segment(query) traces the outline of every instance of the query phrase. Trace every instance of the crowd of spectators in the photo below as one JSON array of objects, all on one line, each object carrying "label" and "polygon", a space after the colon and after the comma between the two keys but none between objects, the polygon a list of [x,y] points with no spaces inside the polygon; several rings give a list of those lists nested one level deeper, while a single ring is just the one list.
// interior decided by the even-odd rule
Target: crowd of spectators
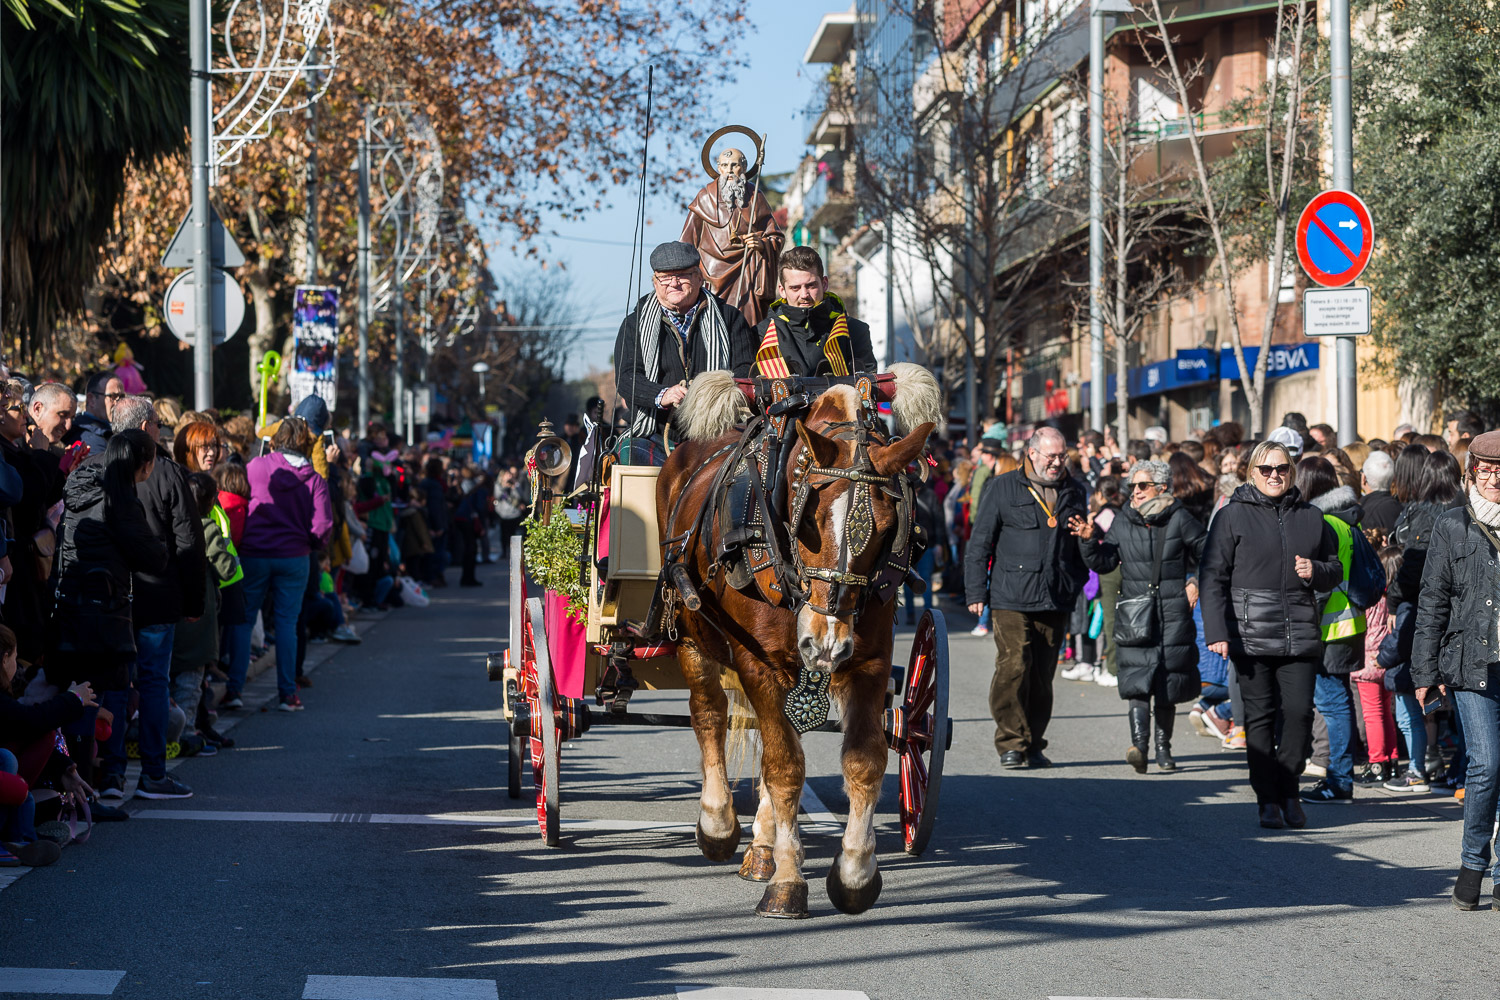
[{"label": "crowd of spectators", "polygon": [[[445,586],[448,565],[458,563],[463,586],[480,586],[475,565],[490,558],[487,532],[496,523],[514,528],[527,513],[517,469],[478,468],[448,434],[412,447],[375,423],[361,440],[334,430],[328,406],[316,395],[301,400],[289,415],[260,428],[245,414],[184,411],[176,401],[129,390],[118,366],[89,377],[78,392],[58,382],[31,383],[0,370],[0,797],[0,866],[49,864],[93,822],[125,820],[125,798],[182,799],[194,793],[166,767],[171,758],[214,755],[235,743],[218,728],[223,714],[261,709],[245,692],[252,663],[274,648],[277,696],[264,707],[287,713],[303,711],[308,646],[324,642],[358,643],[355,616],[428,601],[426,588]],[[139,777],[127,788],[130,761],[139,760]]]},{"label": "crowd of spectators", "polygon": [[1487,432],[1474,413],[1450,413],[1441,436],[1398,426],[1390,439],[1338,444],[1335,429],[1290,412],[1263,440],[1248,440],[1241,425],[1227,422],[1172,443],[1161,426],[1122,446],[1107,434],[1088,430],[1070,443],[1059,430],[1042,426],[1014,450],[997,425],[971,450],[937,444],[940,495],[948,524],[947,563],[955,572],[936,581],[979,616],[974,635],[994,634],[997,652],[990,699],[1002,768],[1044,767],[1055,677],[1113,687],[1128,704],[1126,763],[1146,774],[1154,739],[1156,771],[1176,771],[1171,744],[1177,706],[1185,703],[1195,732],[1246,754],[1261,826],[1276,829],[1307,824],[1303,803],[1346,803],[1361,786],[1403,795],[1441,793],[1464,800],[1461,866],[1453,897],[1459,908],[1474,909],[1493,851],[1500,781],[1500,431]]}]

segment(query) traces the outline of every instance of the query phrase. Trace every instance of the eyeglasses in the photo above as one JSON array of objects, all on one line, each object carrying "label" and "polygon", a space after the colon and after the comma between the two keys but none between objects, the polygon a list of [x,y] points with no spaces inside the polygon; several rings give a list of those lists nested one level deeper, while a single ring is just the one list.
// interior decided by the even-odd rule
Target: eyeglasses
[{"label": "eyeglasses", "polygon": [[1282,478],[1286,477],[1291,471],[1291,464],[1282,463],[1274,466],[1268,465],[1257,465],[1256,469],[1262,477],[1268,479],[1273,477]]},{"label": "eyeglasses", "polygon": [[686,273],[688,274],[664,274],[654,275],[653,279],[656,284],[663,287],[689,287],[699,280],[696,274]]},{"label": "eyeglasses", "polygon": [[1500,468],[1486,468],[1476,466],[1473,471],[1473,476],[1476,481],[1483,480],[1488,481],[1500,479]]},{"label": "eyeglasses", "polygon": [[1139,492],[1150,489],[1157,489],[1161,488],[1161,484],[1148,481],[1138,481],[1131,484],[1132,492]]}]

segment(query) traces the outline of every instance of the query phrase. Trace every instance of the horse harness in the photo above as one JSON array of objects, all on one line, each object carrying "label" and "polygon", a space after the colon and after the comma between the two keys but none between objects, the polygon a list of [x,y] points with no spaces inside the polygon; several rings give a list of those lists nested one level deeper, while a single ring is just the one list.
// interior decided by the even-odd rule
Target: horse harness
[{"label": "horse harness", "polygon": [[[663,541],[664,559],[659,595],[662,607],[653,610],[652,624],[674,630],[676,602],[696,611],[701,603],[686,569],[696,540],[712,545],[707,582],[722,571],[729,586],[794,613],[804,607],[831,618],[852,609],[856,622],[872,595],[883,604],[893,599],[925,547],[910,481],[902,470],[887,477],[877,472],[869,456],[869,445],[888,443],[877,421],[869,377],[861,377],[854,382],[862,400],[858,419],[828,423],[821,433],[832,439],[855,442],[854,462],[847,468],[819,466],[809,448],[803,448],[789,478],[782,474],[797,436],[794,421],[802,421],[830,380],[793,378],[757,381],[757,399],[762,411],[748,422],[737,441],[719,448],[703,462],[700,471],[720,460],[706,501],[685,531]],[[819,489],[841,480],[852,485],[835,567],[808,566],[803,560],[795,540],[809,500]],[[816,728],[828,720],[830,673],[803,669],[784,706],[789,720],[800,733]],[[895,533],[870,574],[858,573],[851,568],[871,545],[875,534],[875,490],[893,499],[897,509]],[[812,581],[831,584],[827,605],[812,600]],[[688,488],[679,491],[668,524],[675,525]],[[708,616],[700,616],[727,640],[724,630]]]}]

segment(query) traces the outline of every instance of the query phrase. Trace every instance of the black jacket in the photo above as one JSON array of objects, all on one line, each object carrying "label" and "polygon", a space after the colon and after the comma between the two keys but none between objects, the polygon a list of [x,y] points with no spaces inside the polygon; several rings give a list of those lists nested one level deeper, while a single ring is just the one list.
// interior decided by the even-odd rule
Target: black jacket
[{"label": "black jacket", "polygon": [[1427,552],[1437,521],[1450,510],[1463,508],[1464,503],[1461,499],[1447,505],[1425,501],[1408,504],[1399,517],[1390,537],[1390,543],[1403,547],[1402,566],[1388,587],[1387,596],[1388,607],[1395,607],[1403,603],[1416,604],[1424,575],[1424,569]]},{"label": "black jacket", "polygon": [[77,413],[68,434],[63,438],[63,444],[70,445],[80,441],[88,445],[91,455],[103,456],[109,440],[112,436],[112,428],[108,422],[85,410]]},{"label": "black jacket", "polygon": [[1500,616],[1500,559],[1493,544],[1465,506],[1446,513],[1436,521],[1426,557],[1417,607],[1411,666],[1413,684],[1420,689],[1442,683],[1461,690],[1487,690],[1489,666],[1500,659],[1500,637],[1496,634]]},{"label": "black jacket", "polygon": [[[755,331],[757,348],[774,320],[774,315],[786,316],[790,337],[779,338],[778,344],[791,375],[828,376],[834,373],[823,352],[824,342],[834,326],[827,298],[822,303],[810,309],[801,309],[782,303],[762,320]],[[849,341],[854,363],[852,373],[874,372],[878,366],[873,352],[869,325],[852,317],[847,317]]]},{"label": "black jacket", "polygon": [[52,452],[4,442],[0,447],[8,463],[21,476],[22,497],[10,507],[8,515],[12,541],[9,553],[13,574],[4,591],[4,620],[17,634],[21,659],[36,662],[44,646],[45,625],[51,613],[50,580],[40,578],[34,537],[48,526],[45,513],[63,498],[64,477],[60,469],[58,456]]},{"label": "black jacket", "polygon": [[1390,531],[1394,528],[1403,510],[1403,505],[1388,490],[1374,490],[1364,494],[1361,498],[1361,506],[1363,510],[1363,517],[1360,523],[1362,529]]},{"label": "black jacket", "polygon": [[1089,573],[1067,526],[1070,518],[1087,514],[1085,488],[1079,480],[1066,476],[1060,481],[1055,526],[1049,528],[1046,515],[1028,488],[1023,468],[990,478],[984,485],[965,556],[965,604],[989,603],[992,608],[1027,612],[1071,611]]},{"label": "black jacket", "polygon": [[45,701],[34,704],[23,704],[12,698],[8,691],[0,690],[0,735],[9,746],[24,746],[38,740],[52,731],[74,722],[82,715],[84,707],[78,695],[64,691]]},{"label": "black jacket", "polygon": [[1157,605],[1161,642],[1156,646],[1117,647],[1119,693],[1122,699],[1151,697],[1157,672],[1165,670],[1168,696],[1174,704],[1193,700],[1201,694],[1195,621],[1186,596],[1186,579],[1196,576],[1206,537],[1203,525],[1178,501],[1148,520],[1131,505],[1117,513],[1108,532],[1102,538],[1096,533],[1092,540],[1079,540],[1079,549],[1088,567],[1101,575],[1121,567],[1121,600],[1146,595],[1151,584],[1158,533],[1165,530]]},{"label": "black jacket", "polygon": [[[660,378],[653,380],[647,377],[640,355],[636,321],[643,304],[652,297],[652,293],[639,300],[635,308],[623,321],[617,335],[614,354],[617,389],[633,413],[649,412],[656,418],[659,429],[671,415],[671,411],[656,406],[655,400],[663,389],[685,381],[707,369],[707,354],[702,338],[697,335],[702,323],[702,316],[695,317],[690,345],[692,373],[684,372],[680,355],[674,343],[675,332],[668,330],[668,321],[664,320],[655,333],[659,344]],[[754,331],[739,311],[721,300],[712,298],[728,331],[730,368],[736,377],[747,377],[756,347]]]},{"label": "black jacket", "polygon": [[[130,603],[133,572],[161,573],[169,563],[166,544],[152,532],[139,502],[107,511],[103,482],[103,455],[91,455],[68,477],[64,489],[65,512],[60,528],[57,555],[57,598],[54,617],[57,638],[77,652],[110,652],[131,654],[135,652]],[[100,675],[91,670],[70,672],[73,680],[98,680]],[[123,686],[117,679],[107,686],[116,689]]]},{"label": "black jacket", "polygon": [[187,473],[159,446],[152,473],[145,482],[137,484],[137,494],[144,508],[148,530],[167,545],[168,564],[164,572],[136,571],[134,579],[133,619],[136,630],[152,626],[176,623],[184,617],[201,617],[205,607],[206,556],[202,524],[187,482]]},{"label": "black jacket", "polygon": [[[1321,608],[1316,592],[1332,590],[1342,578],[1336,535],[1317,508],[1302,501],[1296,486],[1273,500],[1248,483],[1239,487],[1213,520],[1204,549],[1199,576],[1206,644],[1228,641],[1232,657],[1291,657],[1322,661]],[[1294,557],[1300,555],[1313,561],[1312,579],[1306,582],[1295,574]]]},{"label": "black jacket", "polygon": [[946,551],[949,541],[944,514],[931,480],[923,482],[919,479],[913,482],[913,496],[915,520],[922,530],[922,538],[927,549],[933,551]]}]

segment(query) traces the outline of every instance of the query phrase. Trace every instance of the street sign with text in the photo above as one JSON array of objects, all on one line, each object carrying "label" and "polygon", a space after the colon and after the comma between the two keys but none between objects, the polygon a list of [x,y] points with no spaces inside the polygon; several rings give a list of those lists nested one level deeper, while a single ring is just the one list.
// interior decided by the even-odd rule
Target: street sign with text
[{"label": "street sign with text", "polygon": [[1309,289],[1303,295],[1303,323],[1305,337],[1363,335],[1371,333],[1371,293],[1369,287],[1358,286],[1347,288]]},{"label": "street sign with text", "polygon": [[1373,224],[1367,207],[1355,194],[1346,191],[1327,190],[1314,197],[1300,215],[1295,236],[1295,247],[1299,262],[1312,280],[1325,287],[1341,287],[1354,282],[1369,262],[1374,242]]}]

